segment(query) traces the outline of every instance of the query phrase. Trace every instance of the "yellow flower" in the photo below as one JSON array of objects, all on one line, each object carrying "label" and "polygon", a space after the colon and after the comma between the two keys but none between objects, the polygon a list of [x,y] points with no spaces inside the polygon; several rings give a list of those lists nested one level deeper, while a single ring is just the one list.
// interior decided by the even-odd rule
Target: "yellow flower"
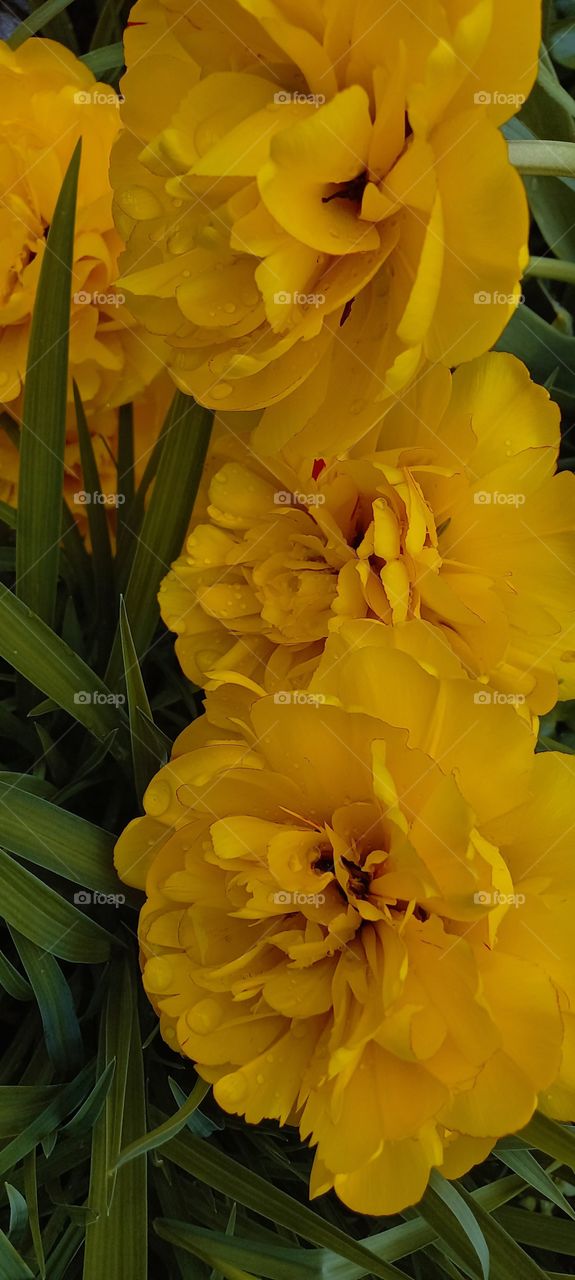
[{"label": "yellow flower", "polygon": [[122,878],[147,890],[140,926],[145,988],[160,1017],[161,1033],[172,1048],[195,1061],[223,1109],[255,1123],[267,1117],[294,1124],[318,1146],[310,1190],[317,1195],[333,1186],[344,1203],[361,1213],[393,1214],[422,1197],[432,1167],[454,1178],[485,1157],[498,1137],[525,1126],[538,1103],[558,1118],[574,1118],[572,1007],[575,996],[575,953],[570,904],[575,878],[569,830],[574,766],[572,757],[534,756],[529,726],[509,707],[475,704],[478,685],[454,676],[439,638],[412,628],[426,666],[392,646],[393,630],[368,623],[363,645],[356,644],[355,624],[330,640],[312,692],[259,698],[229,686],[208,696],[206,715],[180,735],[172,760],[152,781],[145,796],[146,816],[131,823],[117,845],[116,864]]},{"label": "yellow flower", "polygon": [[[285,459],[228,461],[213,477],[205,520],[191,528],[183,554],[163,583],[159,599],[165,623],[178,633],[177,652],[186,674],[200,685],[216,671],[239,670],[270,689],[307,684],[329,631],[346,619],[372,618],[399,628],[420,618],[438,629],[466,672],[490,683],[503,696],[526,701],[537,714],[550,709],[557,699],[575,696],[575,621],[571,602],[575,569],[575,480],[569,472],[554,476],[559,445],[559,412],[544,389],[532,383],[525,367],[511,355],[493,354],[459,368],[453,377],[443,367],[432,368],[387,412],[371,453],[289,467]],[[330,444],[327,431],[317,444],[321,451]]]},{"label": "yellow flower", "polygon": [[47,236],[62,181],[79,137],[83,143],[74,252],[70,344],[70,402],[72,377],[77,381],[88,413],[127,402],[142,391],[160,369],[159,345],[134,322],[116,285],[121,240],[113,224],[111,190],[108,175],[110,150],[119,128],[119,100],[109,85],[97,83],[90,70],[66,48],[51,41],[30,38],[16,52],[0,41],[0,179],[3,192],[0,213],[0,399],[18,417],[28,350],[31,318]]},{"label": "yellow flower", "polygon": [[221,15],[201,0],[138,0],[126,38],[124,129],[111,163],[119,226],[128,243],[122,287],[150,332],[166,335],[175,382],[207,405],[237,410],[271,406],[264,417],[272,449],[281,437],[329,418],[332,438],[343,445],[359,437],[378,415],[377,404],[410,380],[423,357],[453,365],[481,354],[495,342],[517,303],[519,279],[527,261],[527,204],[520,179],[510,166],[499,124],[514,114],[535,79],[540,35],[540,0],[429,0],[414,13],[407,5],[333,0],[228,0]]}]

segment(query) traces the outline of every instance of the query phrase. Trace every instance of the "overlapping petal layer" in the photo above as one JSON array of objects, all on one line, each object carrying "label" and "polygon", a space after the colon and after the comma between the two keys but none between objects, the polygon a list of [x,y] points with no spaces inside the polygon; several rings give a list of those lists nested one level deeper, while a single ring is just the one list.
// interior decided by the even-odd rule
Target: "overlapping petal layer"
[{"label": "overlapping petal layer", "polygon": [[271,433],[287,435],[328,422],[334,444],[357,439],[377,421],[383,401],[407,383],[425,358],[452,364],[471,359],[492,346],[518,302],[518,283],[527,260],[527,207],[521,181],[511,167],[498,125],[514,114],[535,79],[540,31],[540,0],[428,0],[418,7],[326,0],[305,6],[285,0],[225,0],[215,12],[201,0],[190,9],[186,0],[137,0],[126,36],[124,130],[112,158],[118,226],[128,242],[122,285],[135,312],[152,333],[166,336],[174,379],[206,405],[236,410],[262,408]]},{"label": "overlapping petal layer", "polygon": [[[159,596],[164,620],[178,635],[177,650],[185,672],[200,685],[209,673],[234,669],[255,677],[270,691],[308,682],[328,633],[346,619],[370,618],[398,628],[420,618],[434,627],[461,662],[461,670],[489,683],[503,698],[516,699],[540,713],[574,692],[575,615],[572,605],[575,568],[575,484],[572,474],[554,475],[559,444],[559,413],[545,391],[531,382],[526,369],[511,356],[493,353],[450,374],[440,367],[432,368],[385,415],[372,452],[337,460],[326,454],[319,462],[294,461],[294,451],[260,460],[246,450],[220,468],[212,478],[204,521],[193,525],[183,553],[164,582]],[[330,447],[327,432],[318,447]]]},{"label": "overlapping petal layer", "polygon": [[72,377],[77,381],[88,414],[121,405],[141,393],[160,370],[160,344],[143,331],[132,316],[117,285],[118,259],[122,242],[113,224],[111,191],[108,174],[110,151],[119,129],[119,99],[109,85],[98,83],[87,66],[62,45],[47,40],[29,39],[16,52],[0,41],[0,276],[0,398],[17,420],[26,365],[32,312],[50,224],[65,173],[80,136],[83,146],[77,206],[70,333],[70,399],[72,403]]},{"label": "overlapping petal layer", "polygon": [[[168,1045],[194,1060],[224,1109],[256,1122],[269,1117],[298,1125],[317,1147],[311,1190],[316,1194],[333,1187],[346,1204],[362,1213],[391,1213],[419,1200],[434,1166],[453,1178],[484,1157],[499,1136],[526,1125],[539,1101],[553,1115],[568,1117],[573,1112],[571,1015],[575,989],[575,952],[569,905],[574,875],[564,820],[574,773],[571,757],[534,757],[530,727],[509,707],[476,704],[477,683],[460,679],[436,634],[416,623],[408,634],[367,622],[346,624],[327,646],[311,691],[259,698],[231,685],[208,696],[207,713],[180,736],[172,760],[151,783],[145,797],[146,816],[132,823],[118,843],[115,862],[123,879],[147,889],[140,924],[144,982]],[[400,650],[398,636],[409,635],[411,652]],[[491,759],[494,741],[499,744],[496,774]]]}]

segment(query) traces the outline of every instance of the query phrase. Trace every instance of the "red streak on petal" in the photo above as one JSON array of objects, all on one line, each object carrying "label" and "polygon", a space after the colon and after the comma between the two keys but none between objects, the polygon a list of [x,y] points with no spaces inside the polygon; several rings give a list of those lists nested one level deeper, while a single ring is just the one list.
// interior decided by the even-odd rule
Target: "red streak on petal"
[{"label": "red streak on petal", "polygon": [[326,466],[325,460],[321,459],[316,459],[313,464],[312,473],[312,478],[316,481],[323,470]]}]

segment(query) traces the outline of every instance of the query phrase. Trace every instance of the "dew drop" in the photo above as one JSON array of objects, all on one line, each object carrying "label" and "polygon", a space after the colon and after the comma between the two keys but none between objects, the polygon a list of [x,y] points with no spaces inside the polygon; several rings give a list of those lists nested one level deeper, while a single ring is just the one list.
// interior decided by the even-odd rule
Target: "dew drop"
[{"label": "dew drop", "polygon": [[237,1073],[224,1078],[220,1083],[220,1090],[222,1098],[228,1104],[239,1104],[245,1096],[247,1092],[247,1082],[245,1076],[240,1073]]},{"label": "dew drop", "polygon": [[166,781],[160,780],[155,780],[150,785],[146,793],[146,810],[149,815],[158,817],[168,809],[172,799],[172,789]]},{"label": "dew drop", "polygon": [[203,1035],[212,1032],[220,1025],[223,1015],[222,1005],[216,1000],[211,998],[206,998],[187,1011],[186,1020],[191,1030]]},{"label": "dew drop", "polygon": [[233,389],[231,385],[226,383],[220,383],[212,389],[211,394],[213,399],[218,400],[223,400],[232,394]]}]

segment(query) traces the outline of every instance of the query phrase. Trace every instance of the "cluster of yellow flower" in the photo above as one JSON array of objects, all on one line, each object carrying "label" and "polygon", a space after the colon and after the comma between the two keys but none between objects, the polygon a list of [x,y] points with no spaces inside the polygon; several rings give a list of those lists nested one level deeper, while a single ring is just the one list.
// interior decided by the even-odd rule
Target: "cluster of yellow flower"
[{"label": "cluster of yellow flower", "polygon": [[420,1199],[433,1167],[454,1178],[485,1157],[499,1136],[524,1127],[538,1105],[554,1118],[575,1119],[575,947],[569,904],[575,883],[569,805],[574,760],[561,754],[535,755],[536,716],[574,693],[575,478],[557,469],[559,410],[514,357],[488,352],[519,300],[519,281],[527,259],[528,205],[498,127],[524,99],[535,77],[540,29],[538,0],[427,0],[384,8],[375,0],[224,0],[215,8],[182,0],[138,0],[127,36],[124,125],[112,162],[119,226],[127,242],[123,286],[140,323],[163,338],[176,384],[221,412],[208,474],[183,553],[164,582],[159,599],[185,674],[208,690],[205,715],[178,738],[171,761],[148,786],[144,816],[130,825],[116,846],[119,873],[147,893],[140,926],[145,985],[168,1045],[193,1059],[223,1108],[255,1122],[270,1117],[294,1124],[317,1145],[311,1193],[334,1189],[346,1204],[362,1213],[392,1213]]},{"label": "cluster of yellow flower", "polygon": [[[115,851],[119,874],[147,893],[139,924],[145,984],[168,1045],[192,1059],[226,1111],[293,1124],[317,1146],[311,1193],[334,1189],[346,1204],[362,1213],[391,1214],[420,1199],[433,1167],[454,1178],[485,1157],[500,1136],[525,1127],[537,1106],[554,1118],[575,1120],[575,939],[570,910],[575,883],[570,810],[573,757],[535,753],[538,716],[575,692],[575,478],[557,474],[559,411],[516,358],[490,351],[518,303],[527,256],[528,208],[500,129],[528,95],[537,71],[541,0],[419,0],[412,6],[365,0],[137,0],[127,32],[122,104],[103,105],[91,74],[66,51],[40,40],[0,54],[0,85],[12,133],[1,149],[8,180],[0,214],[5,234],[0,396],[17,407],[44,234],[73,143],[84,135],[76,248],[71,363],[97,434],[114,405],[156,394],[158,371],[167,364],[177,385],[218,412],[214,442],[186,546],[163,583],[159,601],[185,674],[207,691],[205,714],[182,734]],[[105,170],[111,148],[116,232]]]}]

